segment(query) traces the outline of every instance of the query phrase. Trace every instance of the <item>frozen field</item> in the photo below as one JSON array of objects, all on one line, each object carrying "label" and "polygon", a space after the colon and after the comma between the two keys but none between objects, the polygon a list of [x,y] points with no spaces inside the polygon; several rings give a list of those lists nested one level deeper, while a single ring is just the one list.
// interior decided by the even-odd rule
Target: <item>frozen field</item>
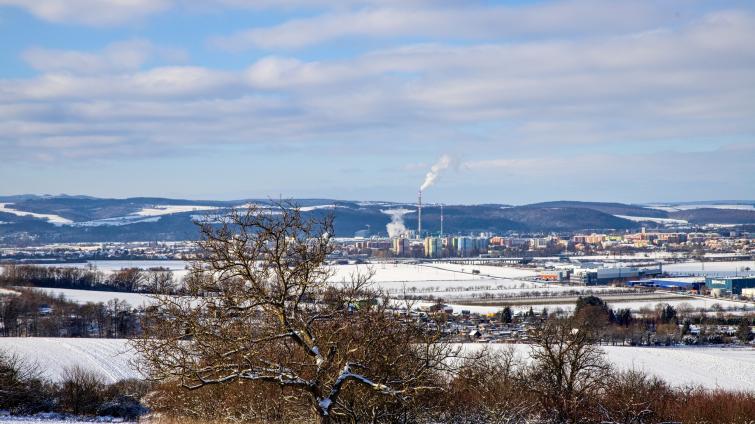
[{"label": "frozen field", "polygon": [[[545,283],[536,283],[517,280],[491,280],[489,281],[482,281],[475,285],[445,285],[441,286],[427,285],[406,285],[406,292],[413,295],[442,297],[448,299],[459,299],[493,297],[531,296],[536,293],[543,297],[561,295],[572,293],[592,293],[597,295],[627,290],[625,288],[605,286],[592,286],[588,287],[564,286]],[[390,288],[388,292],[403,293],[403,289],[394,290]]]},{"label": "frozen field", "polygon": [[[610,362],[622,369],[638,369],[654,374],[675,385],[699,385],[709,388],[722,388],[732,390],[752,390],[755,379],[755,350],[748,348],[685,347],[671,348],[616,347],[603,347]],[[101,374],[110,381],[126,378],[138,378],[139,374],[131,365],[136,353],[128,347],[127,340],[117,339],[14,338],[0,338],[0,348],[15,352],[39,364],[46,376],[58,380],[65,368],[76,364]],[[525,358],[529,351],[528,345],[467,345],[468,348],[480,348],[484,346],[496,349],[514,346],[518,355]]]},{"label": "frozen field", "polygon": [[63,295],[66,299],[80,304],[93,303],[106,303],[112,299],[116,299],[126,302],[133,307],[138,307],[153,302],[149,295],[135,293],[131,293],[104,291],[66,289],[52,288],[37,288],[37,290],[56,296]]},{"label": "frozen field", "polygon": [[166,268],[172,271],[175,279],[178,281],[184,277],[188,272],[186,268],[190,263],[178,260],[93,260],[88,262],[74,263],[52,264],[44,264],[47,266],[62,267],[85,268],[93,268],[107,274],[111,274],[125,268],[138,268],[142,269],[157,268]]},{"label": "frozen field", "polygon": [[[628,308],[634,312],[639,312],[643,309],[654,309],[658,303],[668,304],[676,308],[682,307],[696,311],[702,308],[707,311],[713,311],[713,305],[718,304],[726,312],[755,311],[755,304],[715,299],[699,298],[681,298],[677,297],[667,298],[665,294],[658,292],[658,298],[650,300],[616,299],[604,298],[609,307],[615,310],[619,309]],[[561,303],[554,299],[553,303],[545,303],[546,298],[535,298],[532,303],[518,301],[509,305],[514,312],[526,312],[531,308],[538,312],[545,308],[552,312],[559,310],[566,312],[574,311],[576,301]],[[463,310],[467,310],[472,313],[487,314],[498,312],[505,307],[505,299],[499,300],[490,300],[496,304],[487,305],[485,300],[480,300],[478,305],[466,305],[452,302],[445,302],[448,306],[452,307],[455,313],[459,313]],[[417,302],[417,307],[427,307],[434,303],[426,301]],[[475,299],[470,299],[470,303],[475,303]]]},{"label": "frozen field", "polygon": [[85,369],[98,373],[109,383],[128,378],[140,378],[139,373],[132,367],[131,362],[135,355],[124,339],[66,338],[27,338],[1,337],[0,342],[0,349],[8,352],[17,354],[29,363],[38,365],[44,376],[54,380],[59,380],[67,368],[77,365]]},{"label": "frozen field", "polygon": [[[741,391],[751,391],[755,389],[755,349],[749,348],[689,347],[650,347],[602,346],[608,360],[619,369],[630,370],[640,370],[655,375],[673,385],[678,386],[690,385]],[[531,350],[528,345],[515,345],[491,344],[489,348],[498,349],[513,346],[518,357],[526,358]]]}]

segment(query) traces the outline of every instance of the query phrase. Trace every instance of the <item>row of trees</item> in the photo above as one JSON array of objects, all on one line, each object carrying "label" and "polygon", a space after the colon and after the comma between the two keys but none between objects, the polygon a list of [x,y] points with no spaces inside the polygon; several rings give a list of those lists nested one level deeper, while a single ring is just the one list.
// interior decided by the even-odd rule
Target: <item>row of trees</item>
[{"label": "row of trees", "polygon": [[90,337],[115,338],[134,337],[140,330],[140,312],[123,301],[112,299],[105,303],[88,303],[83,305],[68,301],[63,296],[57,297],[32,289],[16,289],[14,294],[0,296],[0,335],[7,337]]},{"label": "row of trees", "polygon": [[178,283],[169,269],[158,267],[146,269],[134,268],[125,268],[110,274],[91,268],[62,267],[33,265],[19,265],[9,264],[4,266],[5,270],[0,275],[0,284],[7,286],[35,286],[39,287],[96,290],[128,292],[161,293],[175,293],[179,288]]},{"label": "row of trees", "polygon": [[[729,342],[749,343],[753,338],[752,330],[753,316],[745,314],[727,317],[711,316],[697,316],[698,333],[693,335],[691,330],[692,322],[690,317],[668,304],[660,304],[652,311],[646,311],[638,316],[633,315],[629,309],[612,310],[600,297],[586,296],[578,299],[575,309],[575,316],[591,324],[598,332],[600,340],[613,344],[651,345],[669,345],[681,343],[690,344],[717,344]],[[736,331],[725,333],[718,331],[718,325],[736,326]]]}]

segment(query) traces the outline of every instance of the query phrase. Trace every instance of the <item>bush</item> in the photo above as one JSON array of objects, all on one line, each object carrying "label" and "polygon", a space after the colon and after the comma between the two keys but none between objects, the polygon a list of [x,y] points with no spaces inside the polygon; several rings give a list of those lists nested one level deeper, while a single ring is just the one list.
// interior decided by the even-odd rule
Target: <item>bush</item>
[{"label": "bush", "polygon": [[60,407],[63,412],[68,412],[77,415],[85,414],[90,415],[96,414],[99,406],[104,400],[104,391],[105,385],[101,376],[77,366],[64,370],[63,381],[60,386],[59,393],[59,397]]},{"label": "bush", "polygon": [[24,361],[16,355],[0,351],[0,410],[7,410],[17,414],[29,414],[51,410],[54,405],[54,391],[52,385],[39,378],[38,366]]}]

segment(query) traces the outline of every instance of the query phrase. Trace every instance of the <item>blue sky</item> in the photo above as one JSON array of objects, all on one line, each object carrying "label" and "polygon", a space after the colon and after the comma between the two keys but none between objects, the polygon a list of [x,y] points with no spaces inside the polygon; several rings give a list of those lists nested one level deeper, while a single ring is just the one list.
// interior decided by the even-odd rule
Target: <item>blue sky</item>
[{"label": "blue sky", "polygon": [[0,194],[63,193],[113,197],[154,196],[221,199],[276,196],[410,201],[433,163],[446,154],[452,163],[425,195],[428,200],[452,203],[518,203],[562,199],[638,202],[755,198],[755,9],[751,2],[682,0],[607,2],[603,0],[538,1],[353,0],[0,0]]}]

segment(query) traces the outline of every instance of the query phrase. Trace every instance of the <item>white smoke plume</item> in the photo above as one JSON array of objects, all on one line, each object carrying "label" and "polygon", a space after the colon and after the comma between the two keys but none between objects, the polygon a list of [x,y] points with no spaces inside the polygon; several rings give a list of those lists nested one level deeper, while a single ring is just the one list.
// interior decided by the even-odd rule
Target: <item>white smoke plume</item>
[{"label": "white smoke plume", "polygon": [[386,225],[386,227],[389,237],[393,238],[395,237],[399,237],[407,233],[407,230],[405,226],[404,221],[403,215],[415,211],[408,209],[398,208],[400,209],[381,210],[382,213],[388,214],[391,218],[391,222]]},{"label": "white smoke plume", "polygon": [[427,173],[424,181],[419,190],[423,191],[433,185],[441,173],[445,170],[450,166],[452,162],[452,158],[448,155],[443,155],[431,168],[431,170]]}]

